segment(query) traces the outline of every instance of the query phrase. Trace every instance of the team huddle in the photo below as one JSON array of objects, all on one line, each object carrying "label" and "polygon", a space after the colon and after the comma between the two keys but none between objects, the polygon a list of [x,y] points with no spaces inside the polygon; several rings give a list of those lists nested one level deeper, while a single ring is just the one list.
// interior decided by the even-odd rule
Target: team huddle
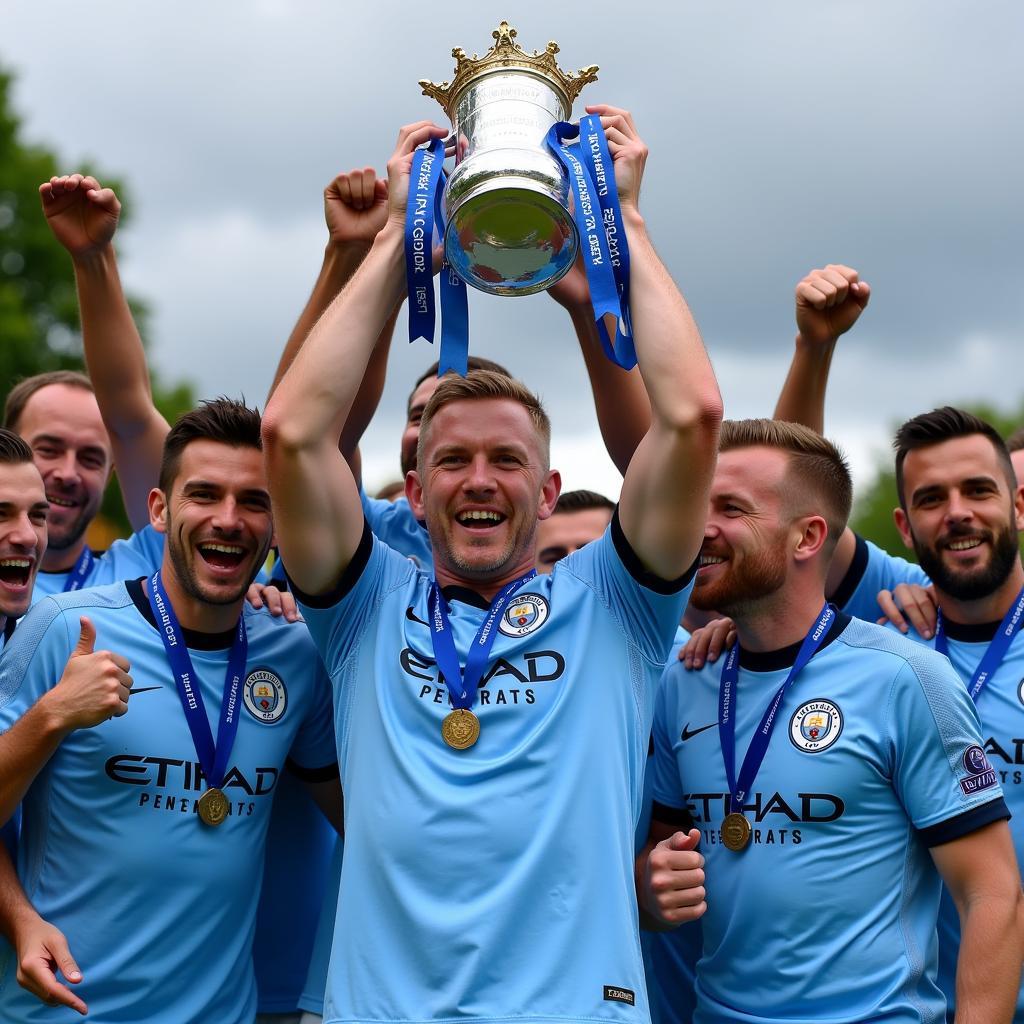
[{"label": "team huddle", "polygon": [[[772,419],[726,421],[713,369],[688,306],[654,249],[637,203],[647,151],[627,111],[601,106],[629,247],[634,371],[605,359],[584,273],[578,266],[549,290],[573,321],[607,452],[624,478],[617,503],[589,491],[564,492],[550,457],[551,423],[537,395],[498,364],[472,356],[465,377],[427,367],[410,394],[400,448],[401,495],[366,495],[358,443],[376,413],[404,284],[404,222],[413,152],[446,132],[427,121],[403,127],[383,180],[369,168],[341,175],[324,192],[329,241],[313,291],[285,345],[264,414],[221,396],[168,423],[154,405],[143,347],[121,288],[113,245],[121,205],[111,189],[77,173],[41,185],[42,214],[75,265],[87,376],[63,371],[9,383],[0,446],[0,936],[0,1021],[123,1024],[596,1021],[612,1024],[762,1024],[882,1022],[1024,1024],[1024,907],[1019,866],[1024,850],[1024,574],[1018,540],[1024,509],[1013,453],[990,424],[950,406],[912,417],[896,433],[897,526],[917,564],[875,547],[848,528],[854,488],[841,450],[822,436],[828,368],[836,343],[866,309],[871,290],[849,266],[815,269],[796,286],[797,348]],[[114,468],[134,534],[99,553],[85,539]]]}]

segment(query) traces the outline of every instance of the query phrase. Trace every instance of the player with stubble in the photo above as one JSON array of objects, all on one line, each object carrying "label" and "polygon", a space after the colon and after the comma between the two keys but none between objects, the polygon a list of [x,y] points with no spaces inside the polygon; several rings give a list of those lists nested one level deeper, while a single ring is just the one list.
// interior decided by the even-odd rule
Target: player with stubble
[{"label": "player with stubble", "polygon": [[[405,481],[410,508],[426,522],[434,556],[434,579],[373,538],[337,440],[380,329],[401,295],[404,281],[403,224],[413,150],[446,130],[425,121],[403,128],[389,166],[389,220],[349,285],[316,326],[269,403],[264,422],[264,440],[282,556],[332,680],[348,834],[339,899],[342,916],[361,925],[336,929],[324,1019],[438,1020],[461,1014],[475,1018],[647,1020],[631,873],[633,821],[638,814],[655,684],[685,603],[700,537],[722,408],[717,385],[689,310],[650,244],[636,203],[646,150],[626,112],[598,107],[609,140],[631,253],[633,322],[639,366],[650,397],[653,421],[628,467],[620,503],[607,532],[541,577],[534,577],[536,524],[553,510],[561,481],[548,466],[548,419],[534,396],[510,378],[480,371],[441,380],[427,406],[420,431],[417,469]],[[560,655],[520,702],[482,704],[473,692],[492,661],[524,670],[538,643]]]}]

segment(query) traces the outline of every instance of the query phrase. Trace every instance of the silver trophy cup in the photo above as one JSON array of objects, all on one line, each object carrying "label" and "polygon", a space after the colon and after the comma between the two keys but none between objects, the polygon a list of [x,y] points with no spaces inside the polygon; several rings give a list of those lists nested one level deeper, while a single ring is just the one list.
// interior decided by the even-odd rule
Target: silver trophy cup
[{"label": "silver trophy cup", "polygon": [[460,47],[451,51],[457,62],[453,80],[439,85],[422,79],[423,92],[441,102],[453,124],[456,141],[456,168],[446,183],[444,200],[447,223],[444,242],[447,261],[463,280],[481,291],[502,295],[525,295],[546,289],[569,271],[577,254],[578,234],[568,207],[568,182],[563,168],[545,147],[545,137],[553,124],[570,118],[573,101],[586,83],[596,80],[598,67],[592,65],[574,74],[561,71],[555,59],[559,47],[551,41],[544,52],[527,53],[515,42],[516,30],[503,21],[492,35],[496,42],[483,57],[468,57]]}]

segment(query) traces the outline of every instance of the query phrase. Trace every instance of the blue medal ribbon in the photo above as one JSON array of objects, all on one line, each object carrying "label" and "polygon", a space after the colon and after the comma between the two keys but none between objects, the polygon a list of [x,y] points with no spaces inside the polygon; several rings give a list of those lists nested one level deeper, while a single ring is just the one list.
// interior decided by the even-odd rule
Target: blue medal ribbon
[{"label": "blue medal ribbon", "polygon": [[[1018,594],[1017,598],[1004,617],[996,634],[978,665],[973,675],[968,687],[971,698],[976,703],[979,695],[988,681],[995,673],[1004,659],[1015,636],[1024,622],[1024,588]],[[948,645],[942,613],[940,608],[937,614],[935,641],[935,650],[939,653],[948,656]]]},{"label": "blue medal ribbon", "polygon": [[95,556],[89,547],[85,546],[72,569],[69,573],[63,589],[64,593],[81,590],[92,570],[95,560]]},{"label": "blue medal ribbon", "polygon": [[806,666],[823,643],[836,614],[833,608],[826,603],[816,622],[805,638],[790,672],[771,700],[751,741],[741,767],[738,782],[735,773],[735,741],[736,687],[738,676],[739,643],[734,643],[721,672],[719,706],[719,733],[730,796],[730,813],[742,813],[742,806],[766,754],[775,725],[777,712],[788,689],[802,669]]},{"label": "blue medal ribbon", "polygon": [[[464,377],[468,371],[468,297],[466,284],[444,259],[440,270],[441,290],[442,329],[438,373],[439,378],[451,370]],[[435,193],[435,218],[439,234],[444,238],[446,226],[442,206],[443,186],[447,176],[442,170],[441,182]]]},{"label": "blue medal ribbon", "polygon": [[410,343],[421,337],[433,343],[435,322],[435,305],[432,258],[436,201],[444,158],[444,142],[440,139],[433,139],[429,144],[414,151],[411,169],[406,217],[405,239],[406,274],[409,306],[409,337]]},{"label": "blue medal ribbon", "polygon": [[162,583],[161,574],[158,570],[149,581],[148,597],[175,680],[179,696],[200,765],[209,787],[218,789],[222,786],[226,769],[237,731],[242,704],[240,691],[247,661],[247,638],[243,615],[239,616],[237,631],[229,655],[215,746],[200,687],[194,672],[181,627]]},{"label": "blue medal ribbon", "polygon": [[428,599],[431,623],[431,638],[435,659],[443,677],[452,707],[459,709],[470,709],[476,701],[480,681],[486,668],[490,653],[497,634],[495,623],[514,593],[537,575],[535,569],[506,585],[494,598],[470,648],[464,671],[461,667],[448,618],[447,603],[436,580],[432,582]]},{"label": "blue medal ribbon", "polygon": [[[629,255],[607,141],[598,116],[582,118],[579,126],[559,121],[551,127],[545,141],[549,150],[565,167],[574,199],[574,217],[579,234],[583,265],[586,271],[596,323],[605,353],[611,360],[624,369],[632,369],[637,361],[632,339],[628,289]],[[609,338],[603,320],[610,313],[618,322],[614,344]]]}]

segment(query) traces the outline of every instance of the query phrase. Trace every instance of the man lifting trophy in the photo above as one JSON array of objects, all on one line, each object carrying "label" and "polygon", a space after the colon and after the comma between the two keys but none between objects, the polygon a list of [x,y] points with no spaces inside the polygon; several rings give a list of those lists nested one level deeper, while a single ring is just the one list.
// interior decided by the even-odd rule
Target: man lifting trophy
[{"label": "man lifting trophy", "polygon": [[[579,128],[568,123],[573,102],[585,85],[597,79],[597,65],[566,73],[557,65],[558,44],[549,41],[545,50],[529,53],[516,42],[517,31],[504,22],[492,33],[495,43],[484,55],[468,57],[460,46],[451,51],[457,62],[451,82],[420,81],[424,93],[442,104],[455,129],[448,148],[454,150],[456,167],[446,181],[442,166],[446,149],[439,139],[417,153],[412,170],[406,228],[407,281],[410,300],[410,341],[422,336],[432,341],[435,320],[431,254],[434,231],[443,238],[444,260],[441,282],[443,332],[440,373],[452,368],[464,374],[468,340],[465,283],[493,295],[528,295],[548,288],[569,271],[581,250],[603,343],[609,357],[628,368],[635,364],[628,313],[628,258],[609,154],[599,117],[583,117]],[[618,324],[613,344],[602,317],[610,313]]]}]

